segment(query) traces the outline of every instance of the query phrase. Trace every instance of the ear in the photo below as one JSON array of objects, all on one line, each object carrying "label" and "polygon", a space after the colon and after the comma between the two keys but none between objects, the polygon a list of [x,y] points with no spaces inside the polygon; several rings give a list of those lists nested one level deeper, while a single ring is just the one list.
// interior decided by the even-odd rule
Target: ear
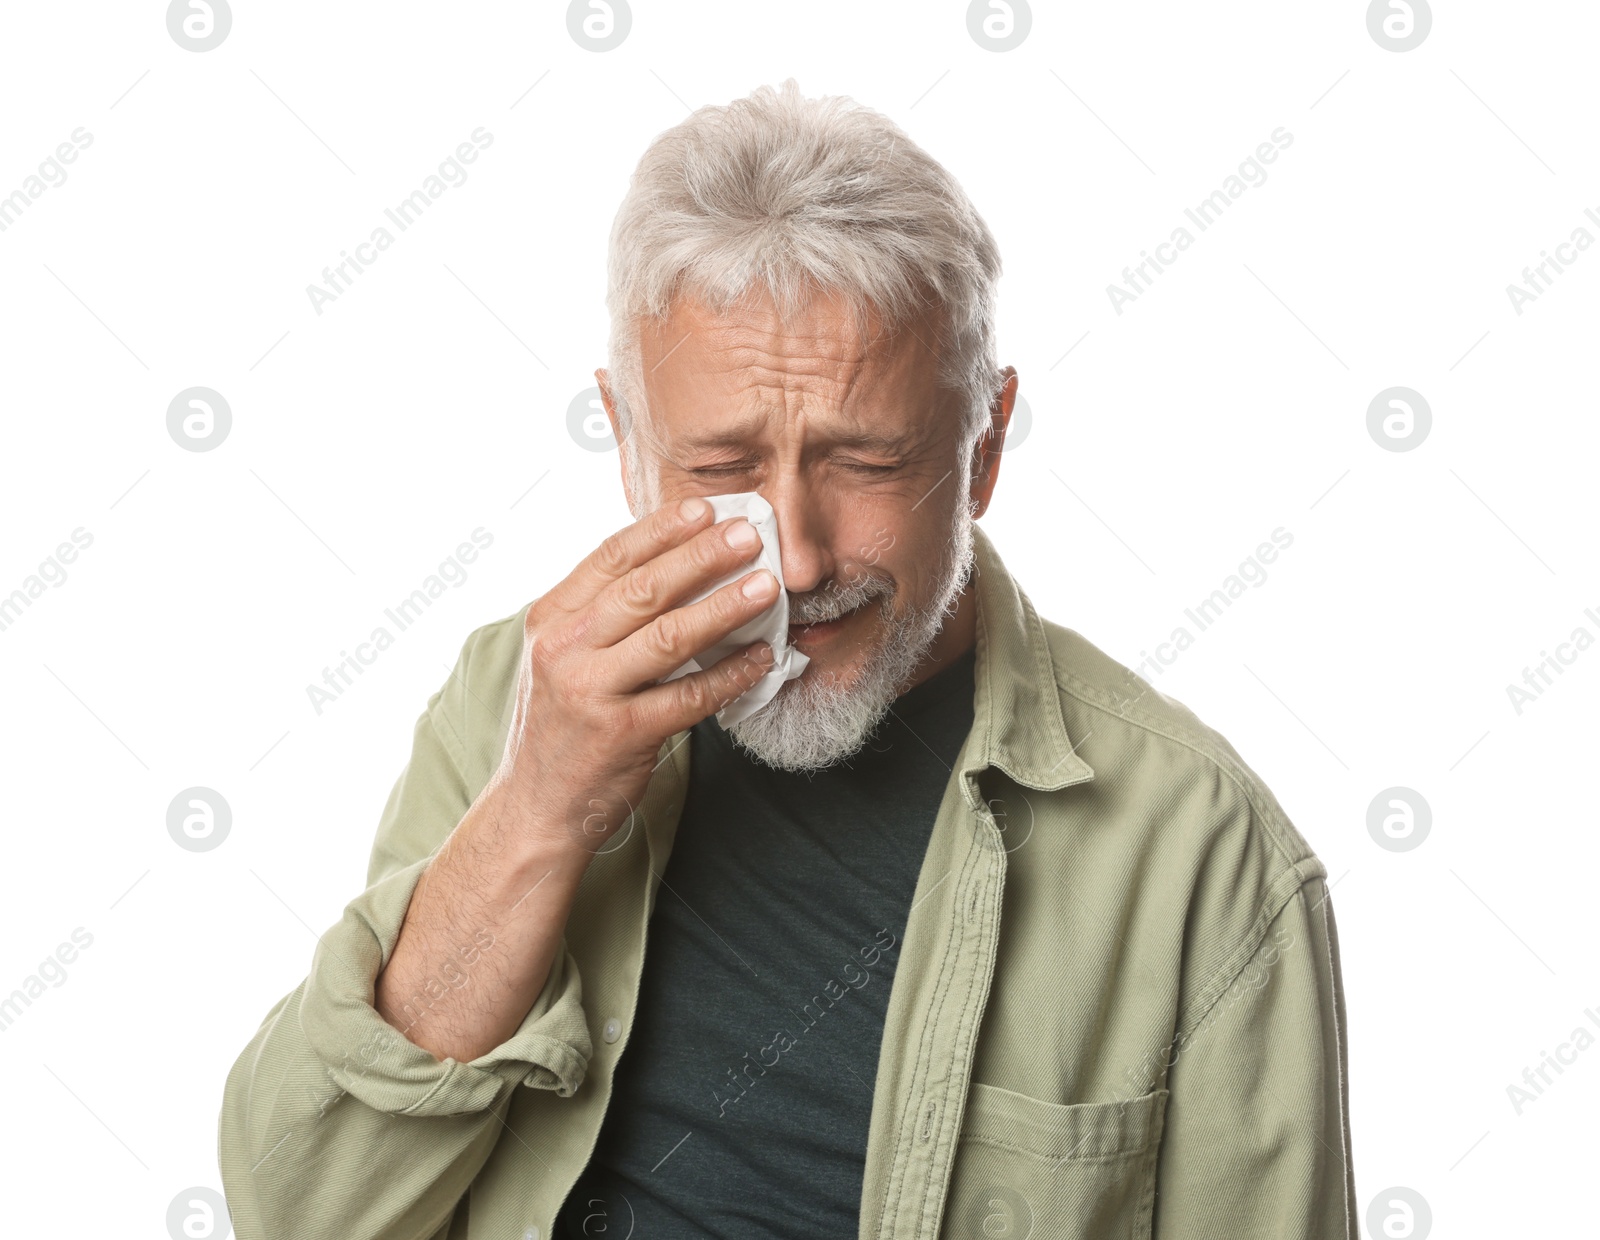
[{"label": "ear", "polygon": [[1014,367],[1006,366],[1001,373],[1003,381],[990,406],[990,425],[975,443],[970,467],[969,494],[975,506],[974,517],[981,517],[986,511],[998,479],[1004,441],[1014,406],[1018,385],[1017,373]]},{"label": "ear", "polygon": [[625,497],[630,512],[637,512],[630,486],[630,472],[628,454],[630,447],[624,439],[612,391],[609,373],[605,368],[599,368],[594,373],[600,393],[601,400],[618,447],[619,464]]}]

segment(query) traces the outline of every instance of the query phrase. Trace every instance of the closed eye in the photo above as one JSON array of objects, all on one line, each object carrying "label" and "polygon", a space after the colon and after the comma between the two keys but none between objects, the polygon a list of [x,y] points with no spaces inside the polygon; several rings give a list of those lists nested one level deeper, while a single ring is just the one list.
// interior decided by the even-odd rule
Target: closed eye
[{"label": "closed eye", "polygon": [[[735,463],[689,467],[686,472],[698,476],[721,477],[751,472],[755,467],[754,462],[737,462]],[[845,469],[863,476],[882,476],[892,473],[900,468],[900,464],[880,464],[858,461],[841,460],[836,463]]]},{"label": "closed eye", "polygon": [[839,462],[849,470],[866,475],[882,475],[893,472],[900,466],[893,464],[885,465],[851,461]]}]

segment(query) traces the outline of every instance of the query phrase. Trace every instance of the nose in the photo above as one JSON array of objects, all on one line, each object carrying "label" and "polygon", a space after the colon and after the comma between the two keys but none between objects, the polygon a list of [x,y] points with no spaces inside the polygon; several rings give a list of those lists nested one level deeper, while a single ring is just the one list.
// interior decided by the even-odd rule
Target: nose
[{"label": "nose", "polygon": [[803,594],[815,589],[830,579],[835,567],[829,540],[831,525],[823,504],[798,480],[785,479],[760,492],[773,508],[778,528],[782,569],[786,590],[792,594]]}]

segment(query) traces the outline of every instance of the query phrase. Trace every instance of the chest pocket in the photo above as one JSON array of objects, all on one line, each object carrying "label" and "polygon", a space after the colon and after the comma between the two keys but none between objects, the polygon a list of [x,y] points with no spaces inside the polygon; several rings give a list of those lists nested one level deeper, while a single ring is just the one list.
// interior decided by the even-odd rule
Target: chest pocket
[{"label": "chest pocket", "polygon": [[1131,1100],[1069,1105],[1045,1101],[994,1086],[971,1083],[941,1233],[944,1240],[1148,1240],[1151,1230],[1157,1154],[1168,1092],[1162,1089]]}]

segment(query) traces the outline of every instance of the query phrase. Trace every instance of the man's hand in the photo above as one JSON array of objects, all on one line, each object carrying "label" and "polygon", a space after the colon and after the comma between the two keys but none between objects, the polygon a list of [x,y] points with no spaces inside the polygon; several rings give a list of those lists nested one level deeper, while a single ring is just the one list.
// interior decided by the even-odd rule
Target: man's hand
[{"label": "man's hand", "polygon": [[595,852],[640,801],[664,740],[722,708],[752,686],[771,666],[771,650],[761,641],[709,668],[664,684],[655,683],[762,612],[774,599],[778,583],[770,572],[759,568],[689,607],[680,604],[753,559],[761,543],[753,526],[741,517],[711,527],[709,503],[695,499],[667,505],[608,538],[567,577],[527,610],[520,683],[501,767],[493,779],[522,808],[527,829],[558,844],[566,839]]},{"label": "man's hand", "polygon": [[[374,1005],[389,1023],[437,1057],[469,1061],[505,1041],[520,1025],[547,981],[579,881],[593,857],[641,799],[664,741],[737,698],[768,670],[773,656],[764,641],[668,684],[658,681],[756,616],[776,598],[777,581],[769,571],[759,568],[687,607],[683,602],[755,558],[760,536],[743,517],[712,526],[709,502],[693,498],[663,507],[611,536],[527,611],[516,703],[501,763],[419,880],[393,953],[375,986]],[[471,953],[470,972],[457,964]]]}]

